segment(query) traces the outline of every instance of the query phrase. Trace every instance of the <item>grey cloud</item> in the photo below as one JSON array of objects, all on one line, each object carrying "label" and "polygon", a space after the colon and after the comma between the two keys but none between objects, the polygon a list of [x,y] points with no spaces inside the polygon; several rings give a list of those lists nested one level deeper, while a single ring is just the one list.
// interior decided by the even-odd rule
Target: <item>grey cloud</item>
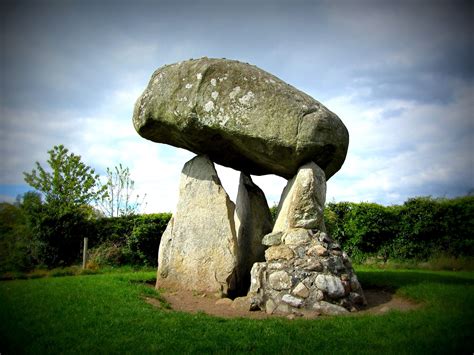
[{"label": "grey cloud", "polygon": [[[41,2],[22,1],[4,5],[6,29],[4,59],[6,88],[2,103],[19,107],[26,103],[42,107],[56,105],[65,108],[86,108],[101,98],[106,88],[121,84],[121,77],[127,73],[143,83],[155,68],[166,63],[203,55],[234,58],[254,63],[303,88],[314,88],[325,98],[353,89],[355,79],[367,79],[371,90],[368,99],[403,98],[424,101],[438,101],[449,96],[450,87],[438,84],[454,78],[468,80],[473,77],[472,30],[463,2],[457,2],[458,6],[450,6],[445,2],[429,2],[435,5],[419,2],[359,2],[345,1],[325,2],[290,1],[236,2],[226,1],[168,2],[136,1],[132,7],[128,1],[47,1]],[[398,52],[405,53],[410,64],[387,63],[387,58]],[[145,45],[155,45],[155,51],[142,51]],[[134,46],[136,51],[122,54],[122,49]]]},{"label": "grey cloud", "polygon": [[[28,166],[54,144],[73,142],[78,139],[75,119],[96,115],[112,91],[145,86],[153,70],[164,64],[202,56],[234,58],[257,65],[322,101],[339,96],[352,96],[355,101],[366,106],[383,107],[385,101],[402,99],[422,105],[435,104],[441,107],[453,103],[460,88],[473,86],[473,1],[180,1],[1,1],[0,15],[3,26],[1,41],[2,96],[0,94],[2,142],[0,152],[3,161],[9,160],[0,177],[0,182],[13,181],[28,161]],[[437,121],[442,127],[433,134],[427,133],[422,140],[472,140],[473,128],[464,122],[473,118],[467,109],[462,116],[446,122]],[[408,185],[400,188],[408,195],[425,194],[461,193],[472,176],[472,163],[470,177],[467,168],[451,182],[433,182],[425,186]],[[416,144],[409,145],[404,143],[388,147],[372,147],[361,154],[391,159],[399,153],[418,149]],[[388,108],[379,115],[384,121],[407,116],[403,108]],[[445,146],[466,162],[466,153],[473,145]],[[428,119],[422,127],[411,127],[409,122],[393,134],[410,135],[410,129],[422,130],[432,124]],[[388,201],[383,195],[373,191],[373,196]],[[440,150],[433,150],[430,154],[436,156]],[[59,123],[70,127],[58,129]],[[448,166],[451,159],[443,158]],[[16,125],[15,120],[24,120]]]}]

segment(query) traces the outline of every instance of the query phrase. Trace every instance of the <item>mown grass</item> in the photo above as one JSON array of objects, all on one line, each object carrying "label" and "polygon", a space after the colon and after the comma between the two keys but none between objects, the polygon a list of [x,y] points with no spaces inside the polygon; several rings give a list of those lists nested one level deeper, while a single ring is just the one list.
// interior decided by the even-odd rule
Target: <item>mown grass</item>
[{"label": "mown grass", "polygon": [[474,328],[474,272],[437,272],[413,270],[385,270],[359,269],[358,276],[364,286],[382,286],[396,289],[398,293],[423,303],[423,307],[411,312],[393,312],[383,315],[367,315],[352,317],[336,317],[311,320],[298,319],[292,321],[282,318],[262,320],[240,319],[225,319],[199,314],[187,314],[154,307],[144,302],[144,297],[160,298],[158,293],[139,281],[155,278],[155,272],[112,273],[6,281],[0,282],[0,354],[32,353],[36,354],[53,353],[167,353],[282,353],[286,354],[349,353],[473,353],[474,341],[471,336]]},{"label": "mown grass", "polygon": [[127,273],[141,271],[146,271],[155,272],[156,268],[148,267],[126,265],[122,266],[107,266],[99,268],[88,268],[84,269],[79,265],[72,265],[74,266],[60,267],[52,269],[36,269],[28,272],[16,271],[5,272],[0,274],[0,281],[20,279],[33,279],[47,277],[53,277],[81,275],[108,274],[106,273]]},{"label": "mown grass", "polygon": [[396,260],[390,259],[384,263],[381,259],[375,258],[370,258],[361,264],[364,268],[381,269],[412,269],[438,271],[474,271],[474,257],[458,257],[458,258],[440,255],[441,256],[434,256],[428,260],[424,261],[416,260]]}]

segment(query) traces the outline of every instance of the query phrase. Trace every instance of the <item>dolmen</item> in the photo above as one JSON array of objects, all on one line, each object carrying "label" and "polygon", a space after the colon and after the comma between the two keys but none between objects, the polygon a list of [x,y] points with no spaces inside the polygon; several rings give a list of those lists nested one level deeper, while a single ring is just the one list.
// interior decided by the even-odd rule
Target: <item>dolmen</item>
[{"label": "dolmen", "polygon": [[[326,181],[340,169],[347,154],[349,134],[341,119],[316,100],[274,76],[254,66],[233,60],[202,58],[164,66],[155,71],[146,89],[136,102],[133,117],[134,128],[143,138],[192,151],[197,155],[183,166],[181,175],[177,208],[161,239],[158,255],[157,287],[192,290],[234,298],[251,309],[261,309],[270,314],[341,314],[356,310],[365,304],[365,298],[348,256],[326,231],[323,218],[326,193]],[[252,180],[251,175],[276,174],[288,180],[279,202],[277,219],[274,224],[263,192]],[[241,171],[236,203],[232,202],[220,182],[214,162]]]}]

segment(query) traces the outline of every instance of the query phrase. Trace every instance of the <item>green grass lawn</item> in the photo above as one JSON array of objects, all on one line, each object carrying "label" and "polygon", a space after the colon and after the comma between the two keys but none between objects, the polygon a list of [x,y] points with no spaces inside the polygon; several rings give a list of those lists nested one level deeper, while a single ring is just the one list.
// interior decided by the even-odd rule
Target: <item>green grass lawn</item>
[{"label": "green grass lawn", "polygon": [[275,318],[263,320],[237,319],[223,319],[200,314],[195,315],[159,309],[144,302],[143,297],[160,297],[154,290],[136,281],[149,280],[155,277],[155,272],[137,272],[41,278],[0,282],[0,354],[32,353],[37,354],[74,353],[167,353],[285,353],[289,354],[312,353],[384,353],[474,353],[474,272],[437,272],[410,270],[381,270],[359,269],[358,274],[363,286],[390,286],[398,293],[425,304],[418,310],[403,313],[394,311],[384,315],[367,315],[352,317],[319,318],[315,320]]}]

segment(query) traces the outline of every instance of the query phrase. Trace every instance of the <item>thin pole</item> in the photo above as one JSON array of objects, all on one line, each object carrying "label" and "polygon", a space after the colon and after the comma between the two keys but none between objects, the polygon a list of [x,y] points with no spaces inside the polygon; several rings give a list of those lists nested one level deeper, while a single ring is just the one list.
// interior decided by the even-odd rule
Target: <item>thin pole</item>
[{"label": "thin pole", "polygon": [[82,268],[85,269],[86,267],[87,260],[88,242],[88,238],[86,237],[84,237],[83,254],[83,263]]}]

